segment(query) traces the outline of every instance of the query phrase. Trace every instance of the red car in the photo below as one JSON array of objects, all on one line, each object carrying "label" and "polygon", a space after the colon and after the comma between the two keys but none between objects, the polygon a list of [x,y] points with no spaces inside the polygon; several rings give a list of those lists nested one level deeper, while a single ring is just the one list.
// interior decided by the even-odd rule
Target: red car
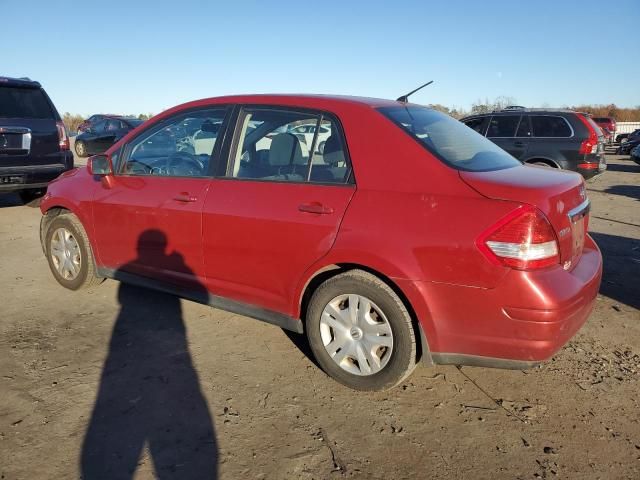
[{"label": "red car", "polygon": [[612,117],[592,117],[592,120],[602,129],[606,139],[606,143],[612,143],[614,139],[616,131],[616,120]]},{"label": "red car", "polygon": [[[521,164],[499,147],[451,117],[422,106],[378,99],[320,96],[258,95],[204,99],[169,109],[131,132],[101,156],[90,157],[87,168],[74,169],[51,183],[42,202],[41,241],[55,279],[66,288],[79,289],[107,277],[176,293],[183,297],[262,320],[306,335],[318,362],[329,375],[352,388],[371,391],[389,388],[404,380],[420,359],[427,364],[459,364],[523,369],[550,358],[575,334],[590,314],[601,280],[602,259],[598,248],[587,232],[590,206],[580,174]],[[317,134],[308,145],[290,132],[291,128],[312,123],[331,132],[320,150]]]}]

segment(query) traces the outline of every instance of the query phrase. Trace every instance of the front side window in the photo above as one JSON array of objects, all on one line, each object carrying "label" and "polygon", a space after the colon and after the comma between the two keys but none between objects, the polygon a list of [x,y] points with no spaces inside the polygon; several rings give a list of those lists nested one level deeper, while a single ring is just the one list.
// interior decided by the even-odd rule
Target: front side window
[{"label": "front side window", "polygon": [[521,165],[520,162],[489,140],[466,126],[462,123],[445,114],[426,107],[414,106],[408,106],[381,107],[379,111],[438,158],[453,168],[470,171],[487,171],[508,168]]},{"label": "front side window", "polygon": [[494,137],[498,138],[511,137],[515,137],[516,129],[520,121],[520,116],[492,116],[487,133],[486,137]]},{"label": "front side window", "polygon": [[91,127],[90,127],[93,133],[101,133],[105,131],[107,124],[107,120],[102,120],[104,121],[100,121]]},{"label": "front side window", "polygon": [[226,116],[226,108],[203,110],[181,114],[163,122],[158,126],[136,137],[128,147],[128,155],[122,169],[122,173],[129,175],[141,175],[195,177],[207,176],[215,170],[216,157],[214,149]]},{"label": "front side window", "polygon": [[572,133],[571,129],[564,118],[556,116],[532,116],[531,121],[534,137],[563,138],[571,137]]},{"label": "front side window", "polygon": [[235,153],[230,176],[238,178],[285,182],[346,183],[351,173],[342,134],[335,120],[320,113],[311,113],[272,108],[252,108],[242,110],[238,123]]}]

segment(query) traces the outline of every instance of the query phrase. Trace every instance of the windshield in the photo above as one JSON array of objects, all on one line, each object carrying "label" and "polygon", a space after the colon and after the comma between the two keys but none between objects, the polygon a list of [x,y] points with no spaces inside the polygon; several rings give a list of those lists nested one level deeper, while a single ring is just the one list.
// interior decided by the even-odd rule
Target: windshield
[{"label": "windshield", "polygon": [[462,123],[440,112],[424,107],[414,106],[380,107],[381,112],[440,159],[456,169],[471,171],[487,171],[508,168],[521,165],[519,161],[487,139]]},{"label": "windshield", "polygon": [[0,87],[0,118],[24,118],[53,119],[54,115],[51,107],[42,90],[37,88],[5,87]]}]

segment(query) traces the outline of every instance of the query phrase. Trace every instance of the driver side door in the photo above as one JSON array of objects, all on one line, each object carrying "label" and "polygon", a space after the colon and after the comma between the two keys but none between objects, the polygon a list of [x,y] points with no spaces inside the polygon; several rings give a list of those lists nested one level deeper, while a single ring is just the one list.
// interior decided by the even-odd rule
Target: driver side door
[{"label": "driver side door", "polygon": [[[101,264],[108,268],[159,280],[185,287],[192,285],[194,277],[203,276],[202,229],[202,214],[203,204],[219,159],[222,142],[217,141],[226,128],[229,109],[224,106],[178,113],[148,127],[125,145],[114,156],[114,175],[101,179],[94,198],[93,209],[96,245]],[[196,140],[206,136],[206,142]]]}]

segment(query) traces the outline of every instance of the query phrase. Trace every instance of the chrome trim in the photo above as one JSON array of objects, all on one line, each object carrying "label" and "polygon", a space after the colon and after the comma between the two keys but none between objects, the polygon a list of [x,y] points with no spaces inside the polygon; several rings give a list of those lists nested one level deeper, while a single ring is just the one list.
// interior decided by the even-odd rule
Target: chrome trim
[{"label": "chrome trim", "polygon": [[30,152],[32,137],[32,130],[26,127],[14,126],[0,126],[0,134],[7,134],[5,133],[13,134],[22,134],[22,150],[26,150],[28,155]]},{"label": "chrome trim", "polygon": [[590,200],[586,199],[580,204],[568,212],[567,214],[571,222],[574,223],[581,218],[585,216],[589,213],[590,209]]}]

